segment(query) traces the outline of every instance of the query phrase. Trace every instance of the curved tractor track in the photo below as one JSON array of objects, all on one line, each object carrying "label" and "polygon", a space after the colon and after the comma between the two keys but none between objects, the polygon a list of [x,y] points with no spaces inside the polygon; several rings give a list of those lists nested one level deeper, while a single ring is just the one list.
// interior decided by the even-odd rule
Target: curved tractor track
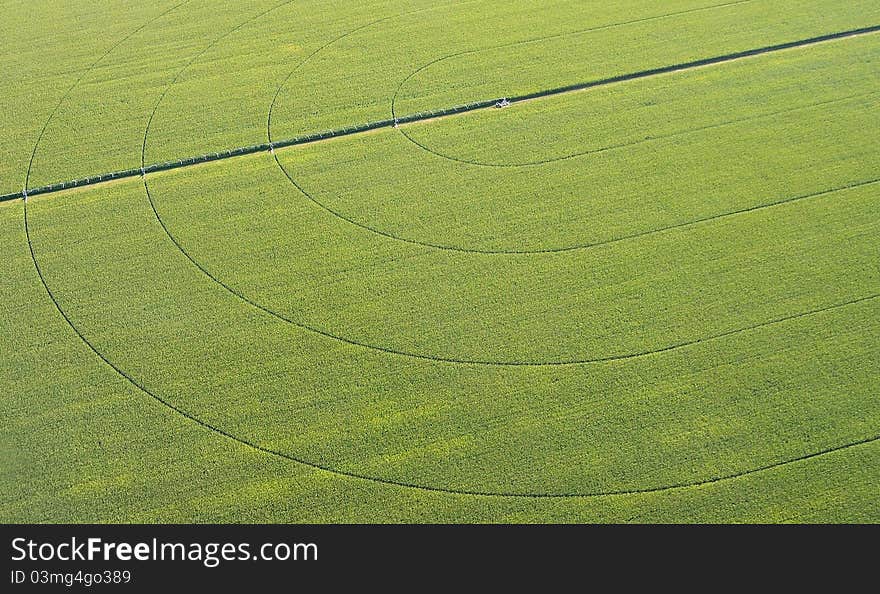
[{"label": "curved tractor track", "polygon": [[[839,308],[875,298],[879,295],[871,295],[777,318],[753,325],[732,329],[712,335],[669,344],[658,348],[616,355],[546,361],[532,360],[495,360],[434,355],[399,349],[392,346],[368,343],[301,321],[258,302],[224,280],[191,254],[176,236],[163,218],[153,198],[144,175],[143,182],[150,205],[163,230],[175,247],[208,279],[242,302],[285,323],[332,340],[386,354],[450,364],[519,367],[554,367],[593,364],[628,360],[676,350]],[[878,183],[880,178],[859,181],[814,193],[775,200],[764,204],[594,243],[539,250],[505,251],[481,250],[439,245],[400,237],[359,222],[325,205],[305,189],[283,165],[273,149],[273,158],[289,182],[309,200],[339,219],[383,237],[422,247],[475,254],[510,255],[550,254],[591,248],[700,224],[802,200],[827,196],[835,192]],[[865,34],[866,28],[790,42],[651,70],[642,71],[566,88],[565,93],[652,77],[674,72],[720,64],[766,54]],[[284,79],[277,89],[267,114],[267,134],[271,143],[271,119],[274,106],[281,91],[295,73],[321,51],[356,32],[396,17],[384,17],[350,30],[323,45],[303,59]],[[199,54],[178,73],[163,94],[197,58]],[[149,123],[144,135],[142,157],[144,166]],[[627,24],[622,23],[576,32],[580,33]],[[395,97],[403,85],[412,75],[398,85]],[[561,94],[555,90],[550,90],[547,96]],[[529,43],[544,40],[535,37]],[[667,18],[671,15],[646,19]],[[824,105],[818,103],[804,108]]]},{"label": "curved tractor track", "polygon": [[[173,404],[169,399],[150,390],[100,351],[78,327],[56,296],[44,274],[32,241],[29,217],[26,181],[24,193],[24,230],[34,268],[47,295],[65,322],[87,348],[116,373],[137,389],[173,412],[217,434],[254,450],[338,476],[404,488],[455,495],[490,497],[551,498],[602,497],[662,492],[722,482],[770,470],[877,441],[880,434],[760,466],[710,478],[641,489],[619,490],[585,493],[525,493],[461,490],[415,484],[341,470],[306,460],[290,454],[262,446],[255,441],[234,435]],[[155,207],[144,172],[146,145],[151,122],[168,90],[185,70],[209,49],[236,30],[293,0],[288,0],[240,24],[215,40],[195,56],[167,86],[154,107],[144,134],[140,172],[144,182],[145,192],[155,214],[168,238],[187,259],[212,281],[237,298],[274,317],[297,327],[346,343],[391,354],[446,363],[472,365],[513,365],[517,366],[570,365],[605,362],[645,356],[677,349],[739,333],[876,299],[880,294],[871,294],[821,308],[794,314],[692,341],[674,344],[652,351],[580,361],[565,361],[553,363],[475,361],[438,358],[363,344],[310,327],[281,315],[251,300],[216,277],[190,255],[171,233]],[[710,220],[769,207],[787,202],[825,195],[839,190],[877,183],[877,179],[860,182],[814,194],[787,199],[768,204],[648,232],[655,233],[668,229],[692,225]],[[43,127],[31,157],[31,164],[41,139],[57,109],[85,74],[65,94]],[[147,23],[121,40],[96,61],[93,67],[127,39],[150,23]],[[271,106],[266,126],[271,149]],[[291,182],[299,187],[290,175],[281,167]],[[741,4],[751,0],[726,4],[721,6]],[[361,28],[380,22],[388,18],[369,23]],[[177,8],[182,2],[154,20]],[[308,57],[330,45],[331,41]],[[590,87],[582,86],[564,93]],[[619,238],[612,241],[621,241],[628,238]],[[350,31],[337,40],[354,32]],[[880,26],[871,29],[880,30]]]},{"label": "curved tractor track", "polygon": [[677,483],[656,487],[583,493],[528,493],[470,490],[463,490],[417,484],[378,477],[343,470],[320,464],[277,450],[263,446],[256,442],[230,433],[175,405],[171,401],[152,391],[116,364],[98,349],[93,344],[76,325],[52,291],[41,269],[32,242],[28,214],[27,199],[24,203],[24,228],[31,257],[41,284],[57,311],[83,344],[118,375],[141,392],[176,414],[216,434],[261,453],[287,460],[312,469],[349,479],[355,479],[377,484],[451,495],[502,498],[551,499],[580,498],[596,498],[666,492],[701,486],[706,486],[776,469],[822,456],[869,444],[880,440],[880,434],[761,466],[702,480]]}]

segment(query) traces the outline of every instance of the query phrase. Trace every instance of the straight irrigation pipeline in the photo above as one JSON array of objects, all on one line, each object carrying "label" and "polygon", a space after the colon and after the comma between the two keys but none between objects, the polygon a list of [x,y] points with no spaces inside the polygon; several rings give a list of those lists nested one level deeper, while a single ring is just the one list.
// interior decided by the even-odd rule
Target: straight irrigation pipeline
[{"label": "straight irrigation pipeline", "polygon": [[616,76],[598,80],[530,93],[508,98],[511,103],[526,101],[589,89],[619,83],[725,63],[776,52],[819,44],[826,42],[880,32],[880,25],[873,26],[818,36],[806,39],[778,44],[731,53],[723,55]]},{"label": "straight irrigation pipeline", "polygon": [[288,139],[235,148],[142,167],[124,170],[27,189],[20,192],[0,195],[0,202],[87,186],[210,162],[269,151],[276,149],[313,143],[328,139],[354,135],[389,127],[441,118],[494,107],[502,100],[512,104],[672,73],[684,71],[826,42],[880,32],[880,24],[856,29],[834,33],[707,58],[576,84],[519,95],[478,101],[446,108],[415,113],[398,117],[293,137]]},{"label": "straight irrigation pipeline", "polygon": [[275,149],[313,143],[337,137],[349,136],[383,128],[389,128],[398,124],[430,119],[487,107],[494,104],[497,100],[479,102],[456,107],[414,114],[400,118],[383,120],[299,136],[270,143],[263,143],[195,156],[173,161],[152,164],[141,168],[134,168],[32,188],[19,192],[0,195],[0,202],[31,196],[53,193],[80,187],[91,186],[116,180],[141,176],[146,174],[188,167],[193,165],[270,151]]}]

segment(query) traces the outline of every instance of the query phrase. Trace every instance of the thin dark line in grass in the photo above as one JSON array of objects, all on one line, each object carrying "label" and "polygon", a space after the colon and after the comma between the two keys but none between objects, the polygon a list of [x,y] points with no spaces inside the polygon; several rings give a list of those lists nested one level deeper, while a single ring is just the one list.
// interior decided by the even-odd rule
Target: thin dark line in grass
[{"label": "thin dark line in grass", "polygon": [[[645,22],[669,18],[686,14],[755,2],[757,0],[740,0],[706,7],[689,9],[681,11],[593,27],[505,44],[498,46],[491,46],[475,50],[473,49],[460,52],[447,57],[459,56],[488,50],[521,45],[592,32]],[[441,7],[431,7],[380,18],[350,30],[327,42],[315,50],[299,63],[283,80],[277,88],[269,108],[267,119],[267,140],[272,144],[272,117],[277,100],[285,86],[293,75],[316,55],[336,43],[360,31],[385,21],[429,10],[433,10]],[[401,87],[398,87],[394,97],[396,97]]]},{"label": "thin dark line in grass", "polygon": [[544,42],[550,40],[607,30],[659,20],[669,19],[694,13],[707,12],[725,8],[736,7],[741,5],[754,3],[759,0],[737,0],[718,4],[692,8],[662,14],[602,25],[593,26],[578,30],[531,38],[524,40],[475,49],[466,50],[447,57],[454,57],[492,50]]},{"label": "thin dark line in grass", "polygon": [[30,255],[37,274],[46,293],[56,309],[73,332],[86,347],[117,374],[137,389],[164,407],[205,429],[255,451],[292,462],[318,471],[322,471],[336,476],[389,486],[447,495],[499,498],[555,499],[572,498],[594,498],[657,493],[711,485],[763,472],[874,442],[880,439],[880,434],[750,469],[702,480],[680,482],[663,486],[638,489],[624,489],[585,493],[524,493],[444,488],[388,479],[334,468],[330,466],[313,462],[284,452],[263,446],[255,442],[232,434],[210,423],[183,409],[149,389],[103,354],[79,329],[67,313],[51,289],[42,271],[32,241],[28,213],[28,202],[24,199],[24,228]]},{"label": "thin dark line in grass", "polygon": [[392,97],[391,106],[392,116],[397,118],[396,109],[396,102],[403,87],[409,80],[424,70],[442,61],[481,52],[542,42],[554,39],[590,33],[633,25],[656,20],[660,20],[682,16],[687,14],[737,6],[754,2],[756,0],[741,0],[710,6],[690,9],[654,16],[591,27],[575,31],[533,38],[527,40],[497,45],[465,50],[441,56],[423,65],[412,72],[401,81]]},{"label": "thin dark line in grass", "polygon": [[[621,361],[670,351],[796,318],[819,313],[868,299],[875,299],[877,295],[777,319],[756,325],[690,341],[684,341],[660,348],[634,353],[587,359],[552,361],[498,361],[437,356],[405,351],[379,345],[370,344],[339,335],[294,319],[253,300],[211,272],[191,254],[173,234],[159,212],[144,174],[142,178],[146,194],[152,210],[164,233],[183,256],[210,280],[244,303],[288,324],[323,337],[353,346],[387,354],[443,363],[467,365],[523,367],[566,366]],[[308,197],[314,201],[283,167],[273,151],[276,162],[292,184]],[[708,217],[699,223],[769,207],[769,205],[741,210],[731,214]],[[771,206],[811,197],[826,195],[837,189],[803,197],[799,197],[776,203]],[[144,135],[142,151],[142,164],[144,160],[146,143],[149,130],[149,123]],[[190,64],[186,64],[163,92],[162,98],[179,76]],[[879,180],[872,180],[868,182],[858,182],[842,189],[875,183]],[[697,223],[692,221],[663,229],[681,228]],[[634,234],[629,239],[660,231],[656,231]],[[228,35],[231,31],[214,41],[212,45]],[[623,241],[624,237],[605,242]],[[190,63],[198,59],[196,55]]]},{"label": "thin dark line in grass", "polygon": [[[295,180],[292,174],[281,162],[277,154],[272,150],[274,160],[291,184],[313,203],[333,216],[357,227],[387,238],[419,246],[462,253],[509,255],[548,254],[584,249],[669,229],[679,228],[694,223],[755,210],[751,208],[702,219],[607,241],[539,249],[478,249],[407,238],[362,222],[335,209],[318,199]],[[628,74],[564,88],[566,93],[634,80],[711,65],[721,64],[778,51],[807,46],[834,40],[880,31],[880,25],[820,36],[798,41],[784,43],[712,58]],[[822,106],[849,99],[876,94],[872,93],[856,94],[845,98],[782,110],[749,118],[743,118],[686,131],[602,148],[539,162],[520,164],[491,164],[461,159],[440,153],[417,141],[399,125],[398,129],[405,138],[422,149],[441,158],[479,166],[502,167],[515,167],[537,165],[586,155],[602,153],[706,130],[809,108]],[[482,48],[441,57],[421,67],[402,80],[392,98],[391,107],[394,122],[397,118],[395,104],[400,91],[407,81],[420,71],[439,61],[453,57],[494,48]],[[771,203],[765,206],[770,206],[815,196],[809,195]],[[542,97],[559,94],[558,89],[535,94]],[[527,41],[498,47],[541,41],[542,37]],[[603,26],[598,29],[615,27],[631,23],[622,23]],[[593,29],[588,29],[569,34],[589,32]],[[676,15],[672,13],[663,17],[651,17],[646,20]],[[522,101],[522,98],[512,98],[511,102]],[[268,124],[270,139],[271,144],[271,125]]]},{"label": "thin dark line in grass", "polygon": [[[286,76],[278,86],[270,104],[267,116],[267,139],[270,145],[273,146],[272,127],[272,118],[276,104],[281,93],[291,78],[307,63],[318,54],[340,41],[347,38],[360,31],[371,27],[382,22],[423,12],[445,8],[449,8],[449,5],[437,5],[429,7],[383,17],[369,22],[351,29],[328,41],[314,50],[297,64]],[[472,0],[471,1],[458,3],[455,7],[480,1],[481,0]]]},{"label": "thin dark line in grass", "polygon": [[[408,76],[399,84],[392,98],[392,115],[394,115],[395,101],[402,87],[414,74],[443,59],[494,49],[524,45],[563,37],[572,36],[674,17],[699,12],[751,3],[756,0],[739,0],[710,6],[695,8],[659,15],[603,25],[553,35],[538,37],[511,43],[477,49],[466,50],[434,60]],[[317,200],[297,183],[281,163],[273,150],[273,158],[288,180],[311,201],[331,214],[349,223],[386,237],[422,246],[468,253],[504,254],[551,253],[558,251],[564,251],[569,248],[557,250],[480,250],[458,249],[454,246],[447,246],[414,240],[408,240],[361,223],[334,210]],[[384,21],[411,13],[382,18],[347,32],[323,45],[310,54],[289,73],[278,87],[270,105],[267,118],[267,137],[270,147],[273,143],[272,134],[272,116],[279,95],[292,76],[307,62],[317,54],[340,40],[345,38],[358,31]],[[418,143],[407,135],[411,142]]]},{"label": "thin dark line in grass", "polygon": [[[252,300],[213,274],[192,256],[172,233],[160,215],[148,186],[146,175],[141,175],[147,197],[153,211],[164,232],[180,252],[199,270],[212,281],[243,302],[277,319],[307,331],[347,344],[379,352],[412,358],[454,364],[496,366],[564,366],[625,360],[665,352],[791,319],[832,309],[849,303],[833,305],[828,307],[787,317],[756,325],[690,341],[679,342],[662,348],[633,353],[587,359],[552,361],[497,361],[436,356],[404,351],[392,348],[369,344],[329,332],[293,319]],[[145,130],[142,146],[142,166],[145,159],[146,145],[151,123],[162,100],[181,73],[218,42],[250,22],[292,1],[288,0],[243,22],[213,41],[192,58],[177,74],[166,87],[155,105]],[[288,176],[291,182],[296,185],[295,180]]]},{"label": "thin dark line in grass", "polygon": [[[326,43],[311,54],[292,71],[277,88],[271,104],[267,118],[267,134],[269,142],[266,146],[258,145],[228,150],[221,153],[187,158],[171,163],[161,163],[145,168],[150,172],[164,169],[183,167],[209,160],[218,160],[241,155],[272,150],[274,147],[294,146],[322,140],[326,138],[359,133],[364,130],[357,129],[349,133],[337,130],[323,132],[307,136],[303,142],[299,139],[291,139],[273,142],[271,132],[271,118],[277,99],[286,83],[299,68],[316,54],[336,42],[360,30],[383,21],[437,8],[431,7],[378,19],[356,28]],[[32,195],[58,192],[73,188],[101,184],[111,180],[138,176],[142,171],[136,169],[97,175],[90,178],[72,180],[34,189],[28,188],[31,168],[38,146],[49,123],[62,102],[84,77],[88,70],[67,91],[44,124],[36,143],[30,159],[24,187],[24,191]],[[570,32],[506,44],[512,46],[598,30],[707,10],[754,2],[756,0],[738,0],[740,1],[706,7],[691,9],[685,11]],[[0,195],[0,202],[21,198],[24,193],[18,192]],[[367,124],[358,128],[371,129],[393,125],[392,121]],[[89,71],[116,47],[145,26],[144,25],[109,50],[90,67]],[[190,0],[186,0],[159,16],[155,20]],[[469,50],[465,53],[483,50]],[[142,169],[144,166],[144,159],[142,155]]]},{"label": "thin dark line in grass", "polygon": [[[159,163],[147,166],[145,156],[147,138],[153,120],[164,97],[179,77],[197,58],[205,53],[223,37],[215,39],[213,43],[206,47],[179,71],[172,82],[165,88],[149,118],[142,145],[141,168],[97,175],[92,178],[73,180],[34,189],[29,188],[25,185],[26,193],[33,195],[53,193],[75,188],[101,184],[109,181],[139,176],[157,171],[185,167],[206,162],[272,150],[274,147],[271,141],[271,117],[276,101],[288,79],[306,62],[323,49],[357,31],[371,25],[400,15],[393,15],[372,22],[352,30],[325,44],[313,52],[289,74],[274,95],[267,120],[267,132],[270,137],[270,143],[265,145],[257,145],[246,147],[239,147],[218,153],[208,154],[185,158],[175,162]],[[18,192],[0,195],[0,202],[23,198],[23,193]],[[293,146],[300,143],[293,139],[279,141],[276,145]],[[256,16],[258,18],[291,1],[274,7]],[[317,134],[317,139],[324,138],[323,134]],[[234,32],[234,30],[226,32],[225,37]],[[245,25],[247,21],[238,26],[235,30]],[[335,136],[335,131],[326,132]],[[430,8],[411,12],[421,12]],[[48,126],[48,120],[44,126]],[[72,91],[73,87],[67,91]]]},{"label": "thin dark line in grass", "polygon": [[874,184],[880,182],[880,177],[848,183],[840,186],[811,193],[798,195],[744,208],[639,232],[617,236],[605,240],[548,248],[524,249],[491,249],[471,248],[449,244],[444,244],[404,237],[362,222],[328,205],[306,190],[290,173],[275,154],[273,158],[290,183],[310,201],[323,210],[349,224],[385,238],[425,248],[469,254],[521,256],[549,254],[557,254],[588,249],[695,225],[781,205],[823,196],[837,192]]},{"label": "thin dark line in grass", "polygon": [[[622,83],[711,66],[719,65],[774,53],[813,46],[833,41],[842,40],[880,32],[880,25],[864,27],[751,49],[629,73],[518,95],[511,95],[505,98],[512,104],[597,88]],[[392,98],[391,105],[392,116],[400,121],[419,121],[432,119],[448,115],[454,115],[494,107],[496,99],[477,102],[441,111],[453,113],[421,113],[414,116],[398,116],[396,106],[397,99],[400,91],[407,81],[423,70],[440,61],[455,57],[460,54],[450,54],[436,59],[415,70],[402,80]]]},{"label": "thin dark line in grass", "polygon": [[[748,328],[740,329],[697,340],[677,343],[663,348],[634,353],[589,359],[558,361],[498,361],[445,357],[409,352],[379,345],[369,344],[336,334],[291,318],[253,300],[227,283],[211,272],[191,254],[173,234],[159,212],[144,174],[142,178],[146,195],[152,210],[163,231],[176,248],[201,272],[212,281],[243,302],[285,323],[293,325],[303,330],[354,346],[395,355],[439,362],[458,364],[496,366],[553,366],[576,365],[624,360],[673,350],[736,333],[783,321],[790,318],[783,318]],[[146,143],[150,128],[149,124],[152,120],[162,99],[181,74],[200,56],[221,40],[251,21],[246,21],[217,38],[191,59],[177,74],[163,92],[153,111],[144,134],[144,140],[142,144],[142,165],[145,158]],[[292,184],[313,201],[315,200],[292,178],[274,154],[276,162]],[[660,232],[661,230],[653,230],[623,238],[618,238],[594,245],[606,244]],[[690,220],[690,222],[668,227],[662,230],[685,227],[698,223]],[[735,214],[750,212],[770,205],[739,210]],[[718,219],[731,214],[708,217],[700,222]],[[249,20],[254,20],[278,7],[277,6]],[[869,182],[856,184],[847,187],[854,187],[868,183],[877,183],[877,179]],[[826,191],[809,197],[827,194],[831,191]],[[317,51],[304,59],[310,59]],[[804,197],[786,200],[790,202]],[[809,313],[817,313],[825,310],[817,310]],[[806,314],[796,314],[795,318]]]}]

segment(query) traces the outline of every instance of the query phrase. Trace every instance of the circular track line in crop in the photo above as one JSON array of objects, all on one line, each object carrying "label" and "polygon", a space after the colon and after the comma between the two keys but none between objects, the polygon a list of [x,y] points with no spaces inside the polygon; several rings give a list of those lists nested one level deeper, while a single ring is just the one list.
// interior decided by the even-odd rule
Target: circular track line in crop
[{"label": "circular track line in crop", "polygon": [[642,18],[595,26],[569,32],[530,38],[525,40],[466,50],[440,56],[417,68],[401,80],[392,96],[391,103],[391,112],[393,119],[404,115],[397,113],[397,102],[401,91],[407,82],[420,73],[434,65],[444,61],[491,50],[502,49],[580,35],[629,26],[646,22],[683,16],[691,13],[707,11],[747,4],[755,2],[757,0],[742,0],[690,9]]},{"label": "circular track line in crop", "polygon": [[[274,161],[284,175],[295,188],[312,203],[336,218],[367,231],[389,239],[424,247],[462,253],[508,255],[546,254],[570,251],[594,247],[624,239],[629,239],[636,236],[626,236],[605,241],[551,248],[518,250],[514,249],[500,250],[478,249],[438,243],[403,237],[357,220],[333,208],[304,189],[302,185],[296,181],[291,173],[281,162],[276,153],[272,151]],[[738,0],[707,6],[687,9],[679,11],[602,25],[594,26],[583,29],[475,49],[471,49],[440,57],[417,69],[402,80],[398,85],[391,99],[391,110],[393,119],[397,117],[395,109],[397,99],[404,84],[419,72],[436,63],[447,59],[489,50],[537,43],[553,39],[579,35],[628,26],[641,23],[672,18],[689,14],[737,6],[752,3],[757,0]],[[405,13],[379,19],[356,28],[326,43],[304,59],[286,76],[278,87],[270,105],[267,118],[267,138],[270,144],[273,142],[272,129],[272,117],[278,97],[293,75],[307,62],[317,54],[342,39],[356,32],[387,20],[404,16],[412,13]],[[712,219],[707,218],[653,230],[646,233],[667,230]],[[434,152],[414,140],[404,131],[400,129],[406,138],[428,152]],[[610,147],[596,152],[602,152],[620,147]],[[442,158],[446,155],[435,153]]]},{"label": "circular track line in crop", "polygon": [[[146,150],[148,139],[152,124],[160,106],[170,90],[176,83],[182,74],[202,56],[224,39],[251,23],[278,9],[290,4],[296,0],[284,0],[284,1],[248,18],[229,30],[214,39],[193,56],[175,75],[172,80],[168,82],[157,100],[150,114],[145,128],[141,150],[141,163],[142,171],[146,164]],[[142,175],[144,186],[147,187],[146,175]]]},{"label": "circular track line in crop", "polygon": [[[586,249],[622,240],[669,230],[728,216],[757,210],[765,206],[775,206],[779,204],[830,193],[827,189],[814,194],[773,201],[757,206],[701,218],[639,233],[620,236],[601,241],[531,249],[483,249],[423,240],[396,234],[355,218],[338,210],[308,191],[281,162],[277,154],[273,151],[273,159],[291,184],[311,202],[337,219],[364,230],[389,239],[418,246],[462,253],[506,255],[549,254]],[[583,156],[594,155],[737,124],[769,118],[802,110],[829,106],[844,101],[876,95],[877,91],[873,91],[783,109],[661,135],[533,162],[502,164],[463,159],[434,150],[415,139],[401,126],[396,128],[408,140],[421,149],[442,159],[477,166],[508,168],[542,165]],[[577,31],[473,50],[464,51],[438,58],[417,69],[400,82],[391,100],[392,117],[397,120],[396,105],[397,98],[404,84],[419,72],[438,62],[454,57],[500,47],[506,47],[609,28],[649,20],[720,7],[716,6],[690,10],[657,17],[653,17]],[[870,27],[865,29],[847,31],[790,43],[762,48],[755,55],[760,55],[780,48],[791,49],[838,39],[875,33],[878,27]],[[668,68],[659,68],[660,74],[647,74],[653,71],[635,73],[608,80],[624,82],[665,74]],[[723,64],[751,57],[754,52],[746,51],[709,60],[713,63]],[[271,145],[271,112],[281,87],[279,87],[270,110],[267,127]],[[734,2],[719,6],[735,6],[746,2]],[[602,86],[613,83],[600,81],[597,85]],[[844,185],[838,189],[846,189],[851,185]],[[670,72],[686,71],[674,69]],[[858,186],[862,182],[852,182]]]},{"label": "circular track line in crop", "polygon": [[[685,348],[793,320],[818,314],[878,298],[880,293],[873,294],[856,298],[815,309],[799,312],[760,323],[727,331],[696,339],[678,342],[659,348],[630,353],[593,358],[549,361],[504,361],[446,357],[401,350],[389,347],[363,342],[310,325],[275,310],[252,299],[217,276],[189,253],[179,240],[175,237],[157,211],[148,186],[146,189],[152,209],[165,234],[181,254],[207,278],[240,301],[280,321],[317,335],[353,346],[391,355],[449,364],[506,367],[561,367],[624,361],[679,350]],[[874,184],[878,181],[868,182]]]},{"label": "circular track line in crop", "polygon": [[577,493],[504,492],[446,488],[394,480],[335,468],[331,466],[310,461],[288,453],[261,445],[257,441],[235,435],[174,404],[170,399],[151,390],[115,363],[92,343],[73,321],[52,290],[39,263],[32,240],[28,214],[28,200],[24,199],[24,230],[32,263],[43,288],[52,303],[67,325],[87,348],[118,375],[139,391],[170,411],[205,429],[250,449],[339,477],[364,481],[376,484],[447,495],[498,498],[562,499],[611,497],[666,492],[716,484],[780,468],[837,452],[880,441],[880,435],[871,436],[732,473],[718,475],[707,479],[681,482],[653,487]]},{"label": "circular track line in crop", "polygon": [[[799,41],[765,47],[750,51],[740,52],[708,59],[625,74],[560,89],[536,92],[519,98],[511,98],[512,106],[523,102],[624,83],[643,80],[669,74],[678,74],[710,65],[724,65],[776,52],[797,49],[822,43],[877,33],[880,27],[872,26],[864,28],[835,33]],[[572,153],[553,158],[539,160],[510,163],[497,163],[460,158],[437,151],[420,142],[400,126],[398,130],[405,139],[422,150],[441,158],[451,161],[474,166],[505,168],[521,168],[547,164],[599,153],[641,143],[638,142]],[[391,100],[390,110],[394,122],[405,115],[397,113],[397,104],[400,93],[407,82],[423,71],[443,61],[488,50],[509,47],[514,43],[466,51],[441,56],[414,70],[400,82]],[[528,43],[561,37],[557,35],[529,40]],[[669,135],[647,139],[653,140],[671,137],[675,135]]]},{"label": "circular track line in crop", "polygon": [[[781,198],[738,209],[724,211],[720,213],[632,233],[619,235],[603,240],[552,247],[529,249],[485,249],[433,242],[396,234],[354,218],[334,208],[318,198],[304,187],[279,160],[277,153],[273,153],[274,160],[289,182],[311,202],[334,217],[358,228],[394,241],[431,249],[477,255],[520,256],[555,254],[580,251],[679,229],[808,199],[826,196],[838,192],[880,182],[880,178],[853,181],[848,183],[814,192]],[[673,137],[734,124],[744,120],[734,120],[701,128],[663,136],[609,147],[591,152],[601,153]],[[752,119],[771,117],[782,113],[821,106],[858,97],[878,94],[873,92],[862,95],[855,95],[838,100],[814,104],[758,116]],[[437,155],[445,159],[458,160],[444,155]],[[423,147],[429,152],[433,152],[431,148]]]},{"label": "circular track line in crop", "polygon": [[[758,0],[737,0],[730,2],[672,12],[615,23],[590,27],[583,29],[523,40],[499,45],[467,50],[441,58],[445,59],[492,49],[497,49],[529,44],[554,39],[621,27],[646,22],[671,18],[688,14],[752,3]],[[383,22],[423,12],[449,7],[449,5],[437,5],[429,7],[410,11],[380,18],[359,26],[344,33],[320,46],[296,65],[294,69],[289,72],[278,86],[269,107],[267,118],[267,138],[270,144],[273,142],[272,127],[272,116],[279,97],[291,78],[308,62],[316,55],[342,40],[360,31],[371,27]],[[394,102],[400,90],[399,85],[392,99],[392,115],[394,110]],[[478,2],[483,0],[470,0],[455,5],[458,6]],[[402,81],[401,86],[411,77],[414,73]]]},{"label": "circular track line in crop", "polygon": [[[272,119],[278,99],[284,89],[294,75],[317,55],[337,43],[361,31],[386,21],[420,13],[449,7],[451,5],[437,5],[378,18],[349,30],[326,42],[314,50],[299,62],[285,77],[276,89],[269,107],[267,115],[267,124],[266,129],[268,143],[273,144],[272,125]],[[455,5],[457,6],[474,3],[483,0],[469,0]]]},{"label": "circular track line in crop", "polygon": [[[182,255],[207,278],[241,302],[287,324],[317,335],[352,346],[390,355],[449,364],[506,367],[557,367],[615,362],[644,357],[677,350],[806,316],[813,315],[880,296],[877,294],[777,318],[750,326],[733,329],[712,335],[665,345],[658,348],[600,357],[563,359],[550,361],[532,360],[497,360],[444,356],[408,351],[387,346],[368,343],[306,323],[256,301],[221,278],[193,256],[175,235],[161,215],[149,187],[146,176],[142,176],[145,192],[152,210],[164,233]],[[586,247],[608,244],[684,227],[806,199],[828,195],[836,191],[877,183],[874,179],[816,193],[785,199],[768,204],[704,218],[698,221],[691,221],[664,228],[612,239]],[[246,24],[287,3],[285,2],[242,23],[214,40],[186,63],[169,83],[158,100],[145,130],[142,146],[142,165],[145,164],[145,155],[150,126],[162,100],[181,74],[209,49]],[[291,183],[307,196],[306,192],[282,166],[283,171]],[[320,48],[303,60],[310,60]],[[370,24],[359,26],[357,30],[362,29]],[[335,38],[340,40],[350,33]],[[386,21],[387,17],[373,22]],[[320,47],[328,47],[333,41]]]}]

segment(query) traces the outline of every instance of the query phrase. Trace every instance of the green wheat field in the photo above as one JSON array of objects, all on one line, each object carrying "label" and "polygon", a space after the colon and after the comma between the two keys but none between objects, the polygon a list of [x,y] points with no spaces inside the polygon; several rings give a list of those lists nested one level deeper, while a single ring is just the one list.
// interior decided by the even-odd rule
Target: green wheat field
[{"label": "green wheat field", "polygon": [[875,0],[627,0],[395,1],[7,0],[0,2],[0,195],[0,389],[2,412],[0,521],[9,522],[505,522],[880,522],[880,4]]}]

